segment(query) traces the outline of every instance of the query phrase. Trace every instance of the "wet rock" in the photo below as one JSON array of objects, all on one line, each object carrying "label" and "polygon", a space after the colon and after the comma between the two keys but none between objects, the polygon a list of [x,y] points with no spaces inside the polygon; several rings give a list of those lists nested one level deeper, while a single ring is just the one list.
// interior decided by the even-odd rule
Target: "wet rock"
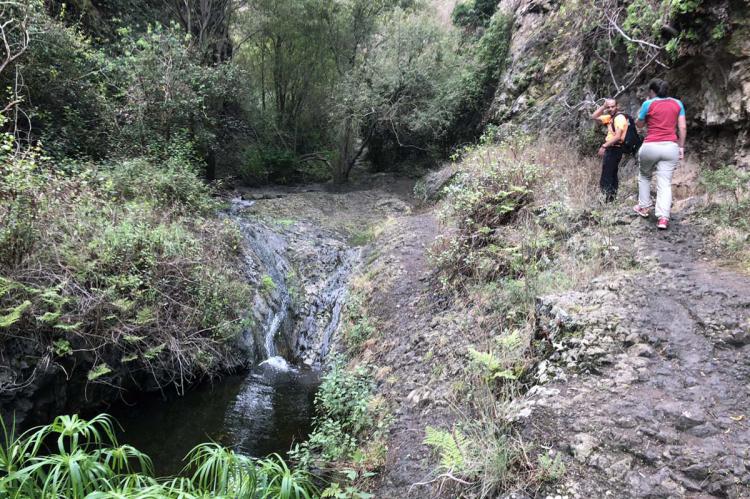
[{"label": "wet rock", "polygon": [[721,431],[710,423],[705,423],[688,429],[687,433],[696,437],[705,438],[716,435]]},{"label": "wet rock", "polygon": [[626,456],[621,459],[611,464],[607,472],[611,476],[618,479],[624,477],[630,469],[633,461],[633,458],[630,456]]},{"label": "wet rock", "polygon": [[686,476],[694,480],[701,481],[708,477],[710,471],[710,467],[708,463],[696,463],[681,470]]},{"label": "wet rock", "polygon": [[705,415],[694,411],[685,411],[680,414],[677,419],[675,425],[676,429],[681,431],[685,431],[697,426],[701,425],[705,423]]},{"label": "wet rock", "polygon": [[631,346],[635,344],[640,342],[640,337],[638,334],[634,333],[629,333],[625,338],[624,342],[625,346]]},{"label": "wet rock", "polygon": [[455,176],[456,172],[452,164],[437,170],[431,171],[420,180],[415,187],[415,194],[423,201],[433,201],[439,199],[442,195],[443,189],[452,181]]},{"label": "wet rock", "polygon": [[750,344],[750,331],[746,329],[738,329],[733,331],[727,338],[726,341],[731,345],[737,347],[742,347]]},{"label": "wet rock", "polygon": [[433,400],[431,391],[427,388],[423,387],[413,389],[409,394],[408,393],[406,400],[409,405],[414,408],[420,407],[424,407],[430,404]]}]

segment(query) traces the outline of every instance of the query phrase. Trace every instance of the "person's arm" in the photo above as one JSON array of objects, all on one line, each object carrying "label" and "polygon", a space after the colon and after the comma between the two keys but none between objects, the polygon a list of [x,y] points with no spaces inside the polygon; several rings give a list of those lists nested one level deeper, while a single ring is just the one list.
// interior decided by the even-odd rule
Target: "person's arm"
[{"label": "person's arm", "polygon": [[590,116],[590,119],[600,122],[600,118],[604,112],[604,111],[606,107],[606,99],[603,104],[596,109]]},{"label": "person's arm", "polygon": [[650,101],[645,101],[642,105],[639,111],[637,119],[635,123],[637,129],[643,129],[646,125],[646,118],[648,110],[650,105]]},{"label": "person's arm", "polygon": [[678,117],[678,130],[679,152],[679,159],[682,160],[684,159],[684,149],[686,137],[686,118],[684,114],[683,114]]}]

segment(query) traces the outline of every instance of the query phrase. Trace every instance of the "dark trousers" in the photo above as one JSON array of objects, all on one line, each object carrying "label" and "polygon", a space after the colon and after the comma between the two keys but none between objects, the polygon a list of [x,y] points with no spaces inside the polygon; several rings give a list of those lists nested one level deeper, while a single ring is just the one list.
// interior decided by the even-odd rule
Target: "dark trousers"
[{"label": "dark trousers", "polygon": [[618,178],[618,167],[623,155],[622,147],[610,147],[605,150],[602,165],[602,172],[600,180],[600,187],[605,196],[607,202],[614,201],[619,185]]}]

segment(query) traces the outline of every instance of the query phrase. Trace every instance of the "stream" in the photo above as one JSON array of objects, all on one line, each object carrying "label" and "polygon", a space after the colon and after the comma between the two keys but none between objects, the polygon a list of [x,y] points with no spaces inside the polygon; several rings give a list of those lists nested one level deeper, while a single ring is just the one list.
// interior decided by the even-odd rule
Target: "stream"
[{"label": "stream", "polygon": [[175,475],[183,468],[185,455],[200,442],[215,441],[250,456],[262,457],[272,453],[285,454],[294,443],[304,441],[310,431],[314,410],[314,397],[320,381],[320,368],[329,349],[332,335],[338,326],[345,297],[347,282],[359,253],[333,234],[323,231],[314,224],[301,224],[285,228],[268,224],[246,213],[256,202],[234,199],[227,215],[238,224],[244,237],[247,279],[259,290],[249,308],[253,326],[242,335],[243,349],[253,353],[253,368],[245,374],[227,376],[212,383],[205,383],[192,387],[182,396],[144,396],[133,406],[120,405],[109,410],[122,426],[120,439],[147,453],[153,459],[157,475]]},{"label": "stream", "polygon": [[313,401],[319,381],[318,371],[308,369],[280,371],[265,365],[254,369],[249,374],[228,376],[213,384],[202,384],[189,391],[182,397],[171,397],[165,400],[158,395],[139,401],[137,406],[120,408],[112,413],[124,429],[119,438],[145,452],[153,459],[157,474],[163,476],[177,474],[185,464],[182,459],[194,446],[207,441],[214,441],[251,456],[260,457],[273,453],[285,454],[294,443],[304,440],[309,433],[313,414]]}]

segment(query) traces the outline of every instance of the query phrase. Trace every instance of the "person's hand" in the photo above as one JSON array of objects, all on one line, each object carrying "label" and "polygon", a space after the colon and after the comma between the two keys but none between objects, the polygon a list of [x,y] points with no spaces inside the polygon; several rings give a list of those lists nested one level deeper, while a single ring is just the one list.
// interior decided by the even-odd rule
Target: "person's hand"
[{"label": "person's hand", "polygon": [[604,146],[601,146],[598,151],[598,156],[602,157],[605,155],[606,149]]},{"label": "person's hand", "polygon": [[685,148],[681,147],[679,149],[679,159],[681,162],[684,158],[684,149]]}]

